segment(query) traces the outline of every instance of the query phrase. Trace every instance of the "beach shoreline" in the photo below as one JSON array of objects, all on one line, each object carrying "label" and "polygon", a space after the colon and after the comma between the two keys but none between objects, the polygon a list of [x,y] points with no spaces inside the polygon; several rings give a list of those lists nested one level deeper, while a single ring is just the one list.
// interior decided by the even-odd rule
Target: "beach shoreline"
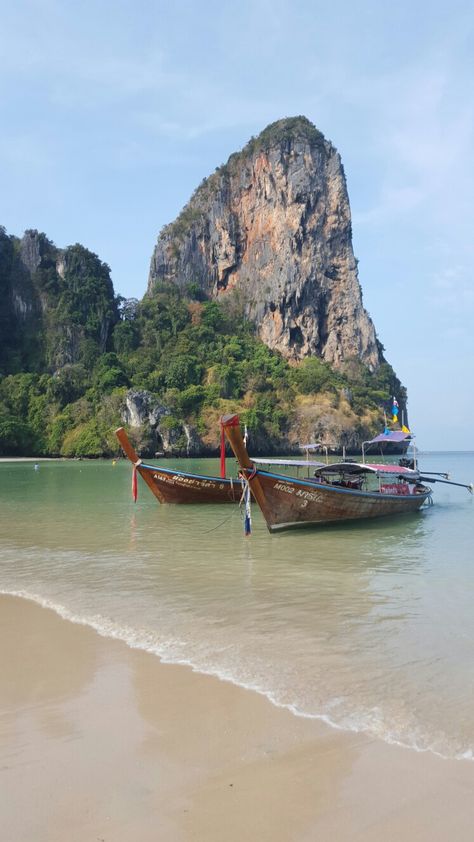
[{"label": "beach shoreline", "polygon": [[0,457],[0,463],[31,462],[35,463],[40,462],[67,461],[66,457],[38,457],[26,456],[24,457]]},{"label": "beach shoreline", "polygon": [[99,636],[94,630],[60,618],[55,612],[19,597],[0,596],[0,667],[2,671],[2,725],[0,737],[3,832],[6,842],[109,840],[120,842],[158,840],[227,840],[342,840],[471,840],[474,814],[471,797],[474,763],[446,760],[333,729],[320,722],[294,716],[258,694],[178,665],[164,664],[154,655],[127,647],[125,643]]}]

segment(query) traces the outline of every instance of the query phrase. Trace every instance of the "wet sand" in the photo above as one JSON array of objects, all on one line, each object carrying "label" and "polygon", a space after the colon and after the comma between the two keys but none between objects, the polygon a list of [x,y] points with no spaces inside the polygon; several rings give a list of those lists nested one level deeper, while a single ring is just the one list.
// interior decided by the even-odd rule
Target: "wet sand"
[{"label": "wet sand", "polygon": [[155,656],[128,648],[124,643],[100,637],[93,630],[64,621],[52,612],[27,601],[0,596],[0,799],[3,842],[137,842],[195,840],[206,842],[240,842],[248,840],[280,842],[414,840],[421,842],[472,840],[474,762],[450,761],[370,740],[361,735],[338,732],[318,722],[295,717],[256,694],[179,666],[162,664]]}]

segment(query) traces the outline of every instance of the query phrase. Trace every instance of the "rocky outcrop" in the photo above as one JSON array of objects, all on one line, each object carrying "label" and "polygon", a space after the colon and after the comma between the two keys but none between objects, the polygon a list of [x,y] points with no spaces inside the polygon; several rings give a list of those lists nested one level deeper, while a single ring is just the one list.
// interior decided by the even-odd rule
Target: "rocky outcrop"
[{"label": "rocky outcrop", "polygon": [[146,424],[153,428],[157,426],[163,416],[171,415],[170,410],[166,407],[150,392],[146,390],[129,390],[126,395],[122,416],[123,422],[133,428],[141,427]]},{"label": "rocky outcrop", "polygon": [[[320,453],[359,454],[361,442],[369,439],[377,428],[378,414],[376,409],[366,410],[362,416],[355,413],[350,404],[350,397],[342,389],[337,399],[326,392],[316,395],[298,395],[295,400],[291,427],[284,436],[269,438],[264,428],[249,432],[249,450],[254,456],[265,455],[291,454],[302,457],[302,442],[320,443]],[[197,430],[191,423],[178,420],[172,413],[171,408],[166,406],[151,391],[129,389],[126,394],[121,411],[121,421],[130,428],[136,448],[141,456],[217,456],[220,446],[220,430],[218,416],[208,418],[207,428]],[[403,453],[407,448],[403,445],[383,448],[385,453]]]},{"label": "rocky outcrop", "polygon": [[47,242],[50,245],[44,236],[40,235],[36,230],[27,230],[20,241],[19,250],[20,262],[29,274],[32,275],[37,271],[41,264],[42,258],[45,254],[46,249],[45,246]]},{"label": "rocky outcrop", "polygon": [[151,452],[158,452],[167,455],[183,455],[187,456],[200,455],[208,450],[197,432],[190,424],[179,421],[172,416],[171,409],[163,404],[150,392],[146,390],[129,390],[126,394],[121,414],[122,422],[143,435],[146,445]]},{"label": "rocky outcrop", "polygon": [[297,360],[309,355],[317,355],[337,367],[356,357],[374,371],[383,359],[372,321],[363,306],[356,261],[352,250],[350,209],[344,173],[339,153],[306,118],[293,118],[272,124],[202,183],[175,222],[165,227],[160,235],[151,260],[148,290],[150,294],[159,282],[171,282],[188,289],[197,285],[205,296],[226,300],[231,294],[257,326],[259,336],[268,346],[281,352],[286,358]]}]

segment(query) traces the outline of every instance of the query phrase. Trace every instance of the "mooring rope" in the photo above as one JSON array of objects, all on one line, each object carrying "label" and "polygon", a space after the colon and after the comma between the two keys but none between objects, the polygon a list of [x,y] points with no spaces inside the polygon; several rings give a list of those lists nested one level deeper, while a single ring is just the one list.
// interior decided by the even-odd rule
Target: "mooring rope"
[{"label": "mooring rope", "polygon": [[234,513],[232,510],[231,514],[220,523],[214,527],[210,529],[204,531],[200,534],[208,534],[214,531],[215,531],[231,519]]}]

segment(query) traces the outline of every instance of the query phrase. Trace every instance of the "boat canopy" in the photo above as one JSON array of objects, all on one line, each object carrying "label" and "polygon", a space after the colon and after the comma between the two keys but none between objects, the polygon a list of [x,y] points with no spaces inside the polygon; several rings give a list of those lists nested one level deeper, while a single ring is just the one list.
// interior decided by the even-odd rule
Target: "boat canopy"
[{"label": "boat canopy", "polygon": [[252,462],[259,465],[274,465],[294,467],[324,467],[326,463],[306,459],[302,460],[291,459],[265,458],[256,458],[250,457]]},{"label": "boat canopy", "polygon": [[400,431],[388,431],[380,434],[371,440],[363,443],[365,444],[384,443],[391,442],[401,442],[407,439],[411,438],[411,434]]},{"label": "boat canopy", "polygon": [[315,471],[315,475],[319,475],[328,473],[343,473],[347,475],[369,474],[385,474],[415,478],[419,476],[419,472],[406,467],[396,465],[374,464],[350,462],[341,462],[322,466]]},{"label": "boat canopy", "polygon": [[367,466],[371,468],[379,473],[402,475],[418,475],[419,471],[414,469],[403,466],[391,464],[378,464],[371,463]]}]

